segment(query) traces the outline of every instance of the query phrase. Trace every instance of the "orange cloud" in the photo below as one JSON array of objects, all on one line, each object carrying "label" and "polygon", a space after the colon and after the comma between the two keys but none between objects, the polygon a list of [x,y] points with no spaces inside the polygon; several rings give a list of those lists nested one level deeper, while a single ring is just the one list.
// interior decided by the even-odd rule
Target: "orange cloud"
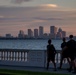
[{"label": "orange cloud", "polygon": [[57,8],[59,6],[55,4],[43,4],[40,6],[45,7]]}]

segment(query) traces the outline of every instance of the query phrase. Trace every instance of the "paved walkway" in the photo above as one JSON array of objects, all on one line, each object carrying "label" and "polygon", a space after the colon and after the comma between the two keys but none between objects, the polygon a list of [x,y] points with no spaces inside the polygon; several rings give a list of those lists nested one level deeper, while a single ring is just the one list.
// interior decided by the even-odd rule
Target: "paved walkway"
[{"label": "paved walkway", "polygon": [[27,71],[40,72],[45,72],[58,73],[71,75],[76,75],[76,74],[72,74],[72,72],[68,72],[67,70],[62,70],[64,69],[61,70],[53,71],[53,69],[46,70],[45,68],[41,68],[33,67],[29,67],[17,66],[9,66],[5,65],[7,66],[0,65],[0,69],[4,69],[17,70],[23,70]]}]

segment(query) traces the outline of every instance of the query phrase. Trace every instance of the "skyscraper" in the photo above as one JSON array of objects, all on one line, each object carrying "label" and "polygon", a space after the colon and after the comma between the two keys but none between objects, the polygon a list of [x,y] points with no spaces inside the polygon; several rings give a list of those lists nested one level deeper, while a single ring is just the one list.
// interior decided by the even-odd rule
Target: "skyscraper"
[{"label": "skyscraper", "polygon": [[50,26],[50,34],[56,34],[57,32],[57,27],[53,26]]},{"label": "skyscraper", "polygon": [[39,37],[42,38],[43,38],[43,32],[44,34],[43,27],[41,26],[39,26]]},{"label": "skyscraper", "polygon": [[60,28],[59,27],[57,34],[57,38],[61,38],[66,37],[66,31],[64,31]]},{"label": "skyscraper", "polygon": [[62,31],[62,37],[66,37],[66,31]]},{"label": "skyscraper", "polygon": [[33,31],[30,29],[28,29],[28,38],[34,37],[33,36]]},{"label": "skyscraper", "polygon": [[56,38],[60,39],[61,37],[62,39],[62,33],[61,32],[57,32]]},{"label": "skyscraper", "polygon": [[34,37],[37,38],[38,38],[38,29],[34,29]]},{"label": "skyscraper", "polygon": [[58,32],[62,32],[62,29],[60,28],[59,27]]},{"label": "skyscraper", "polygon": [[24,38],[25,35],[23,30],[20,30],[18,36],[20,38]]},{"label": "skyscraper", "polygon": [[57,31],[57,27],[53,26],[50,26],[50,32],[51,38],[56,38]]}]

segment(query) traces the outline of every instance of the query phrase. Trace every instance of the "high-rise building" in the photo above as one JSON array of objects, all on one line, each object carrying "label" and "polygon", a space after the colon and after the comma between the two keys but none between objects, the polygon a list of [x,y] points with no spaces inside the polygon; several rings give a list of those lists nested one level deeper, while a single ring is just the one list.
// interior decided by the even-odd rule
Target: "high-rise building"
[{"label": "high-rise building", "polygon": [[58,32],[62,32],[62,29],[60,28],[59,27]]},{"label": "high-rise building", "polygon": [[18,36],[18,38],[24,38],[25,35],[23,30],[20,30]]},{"label": "high-rise building", "polygon": [[50,26],[50,34],[56,34],[57,32],[57,27],[53,26]]},{"label": "high-rise building", "polygon": [[66,37],[66,31],[62,31],[62,37]]},{"label": "high-rise building", "polygon": [[44,31],[42,26],[39,26],[39,37],[42,38],[43,38]]},{"label": "high-rise building", "polygon": [[61,32],[57,32],[56,38],[61,39],[62,37],[62,33]]},{"label": "high-rise building", "polygon": [[59,38],[60,37],[61,38],[66,37],[66,32],[64,31],[60,28],[58,30],[57,37]]},{"label": "high-rise building", "polygon": [[33,36],[33,31],[30,29],[28,29],[28,38],[32,38]]},{"label": "high-rise building", "polygon": [[51,38],[56,38],[57,31],[57,27],[53,26],[50,26],[50,32]]},{"label": "high-rise building", "polygon": [[38,38],[38,29],[34,29],[34,38]]}]

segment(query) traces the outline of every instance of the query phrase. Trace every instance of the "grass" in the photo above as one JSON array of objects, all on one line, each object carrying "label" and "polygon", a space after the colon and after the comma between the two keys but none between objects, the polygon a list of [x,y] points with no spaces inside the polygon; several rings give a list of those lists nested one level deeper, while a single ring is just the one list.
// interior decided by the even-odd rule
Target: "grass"
[{"label": "grass", "polygon": [[54,73],[44,72],[38,72],[26,71],[16,70],[12,70],[0,69],[0,75],[70,75],[68,74],[60,74],[58,73],[59,74]]}]

